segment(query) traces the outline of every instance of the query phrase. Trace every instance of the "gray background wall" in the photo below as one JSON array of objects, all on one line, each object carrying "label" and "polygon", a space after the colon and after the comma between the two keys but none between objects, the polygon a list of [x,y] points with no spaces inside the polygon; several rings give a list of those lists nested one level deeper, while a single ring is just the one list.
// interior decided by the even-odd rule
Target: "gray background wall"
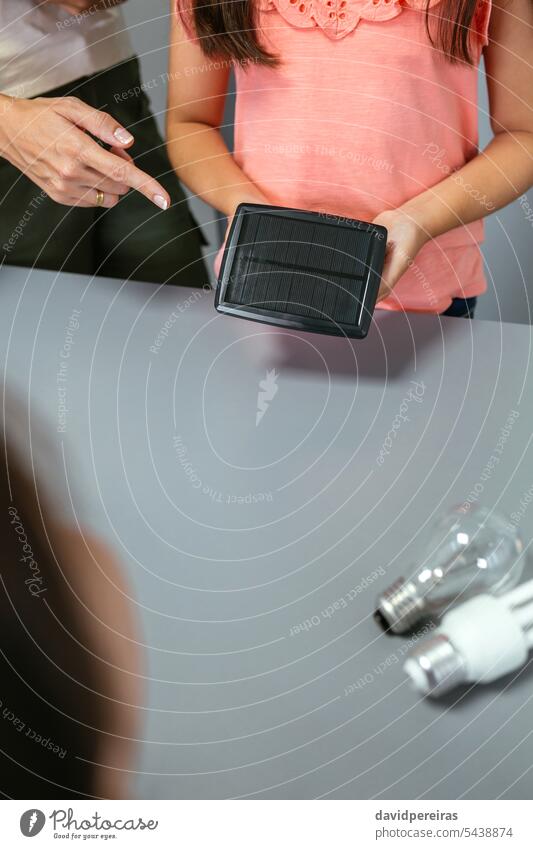
[{"label": "gray background wall", "polygon": [[[486,240],[483,248],[489,288],[487,295],[481,299],[477,314],[481,318],[531,324],[533,313],[530,297],[533,291],[533,221],[528,221],[523,208],[518,201],[491,217],[486,221]],[[143,78],[147,81],[156,79],[166,71],[169,0],[130,0],[123,8],[136,50],[141,58]],[[196,199],[192,199],[192,206],[197,217],[204,226],[204,230],[210,242],[209,250],[215,250],[218,238],[215,212]],[[490,138],[487,97],[483,77],[480,73],[480,143],[483,148]],[[154,109],[162,124],[165,107],[165,91],[162,83],[148,92]],[[533,209],[533,191],[529,191],[527,200]]]}]

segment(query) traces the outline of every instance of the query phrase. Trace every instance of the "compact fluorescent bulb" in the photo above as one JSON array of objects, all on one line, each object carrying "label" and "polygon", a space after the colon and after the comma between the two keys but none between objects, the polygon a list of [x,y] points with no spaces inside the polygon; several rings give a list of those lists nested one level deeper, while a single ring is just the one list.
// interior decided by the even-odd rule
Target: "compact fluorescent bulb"
[{"label": "compact fluorescent bulb", "polygon": [[410,653],[403,668],[417,689],[425,695],[439,696],[462,684],[475,683],[488,683],[516,670],[526,663],[529,651],[533,648],[533,579],[498,597],[486,594],[475,597],[445,614],[439,627],[432,636],[420,642]]}]

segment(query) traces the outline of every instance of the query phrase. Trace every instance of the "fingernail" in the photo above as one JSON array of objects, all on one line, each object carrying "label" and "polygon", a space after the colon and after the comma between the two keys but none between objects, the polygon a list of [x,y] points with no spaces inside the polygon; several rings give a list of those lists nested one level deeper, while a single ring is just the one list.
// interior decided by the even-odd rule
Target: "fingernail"
[{"label": "fingernail", "polygon": [[161,208],[161,209],[166,211],[168,209],[169,205],[169,204],[166,198],[160,195],[155,195],[153,199],[156,205]]},{"label": "fingernail", "polygon": [[120,127],[115,130],[114,135],[120,143],[125,144],[129,144],[135,139],[128,131]]}]

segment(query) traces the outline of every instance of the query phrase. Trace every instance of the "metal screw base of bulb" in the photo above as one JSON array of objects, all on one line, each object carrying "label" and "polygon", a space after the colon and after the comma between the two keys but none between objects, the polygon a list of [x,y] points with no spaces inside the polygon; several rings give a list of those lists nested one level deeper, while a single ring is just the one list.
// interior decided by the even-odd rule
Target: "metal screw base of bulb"
[{"label": "metal screw base of bulb", "polygon": [[400,578],[384,591],[378,599],[377,614],[384,623],[386,628],[397,634],[404,633],[412,628],[425,613],[425,604],[414,583]]},{"label": "metal screw base of bulb", "polygon": [[463,658],[444,634],[436,634],[414,648],[411,652],[405,666],[405,670],[417,688],[426,695],[439,697],[467,681],[466,667]]}]

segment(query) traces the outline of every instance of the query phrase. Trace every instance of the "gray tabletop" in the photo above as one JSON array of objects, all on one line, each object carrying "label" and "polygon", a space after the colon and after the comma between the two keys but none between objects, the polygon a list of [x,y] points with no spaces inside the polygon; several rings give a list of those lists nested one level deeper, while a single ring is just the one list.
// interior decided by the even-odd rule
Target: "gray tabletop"
[{"label": "gray tabletop", "polygon": [[[384,636],[373,618],[375,594],[400,574],[410,574],[423,554],[429,526],[441,509],[469,498],[516,513],[533,483],[531,436],[533,381],[530,371],[531,327],[413,315],[380,314],[364,342],[285,332],[215,314],[212,293],[4,268],[0,273],[0,346],[9,382],[49,421],[62,461],[57,467],[58,488],[70,489],[70,508],[112,543],[129,572],[147,646],[147,704],[135,791],[143,797],[180,798],[244,797],[267,798],[531,798],[533,779],[533,676],[527,668],[517,676],[436,702],[421,700],[406,682],[401,663],[413,638]],[[530,542],[533,512],[524,508],[523,532]],[[489,463],[497,447],[499,463]]]}]

